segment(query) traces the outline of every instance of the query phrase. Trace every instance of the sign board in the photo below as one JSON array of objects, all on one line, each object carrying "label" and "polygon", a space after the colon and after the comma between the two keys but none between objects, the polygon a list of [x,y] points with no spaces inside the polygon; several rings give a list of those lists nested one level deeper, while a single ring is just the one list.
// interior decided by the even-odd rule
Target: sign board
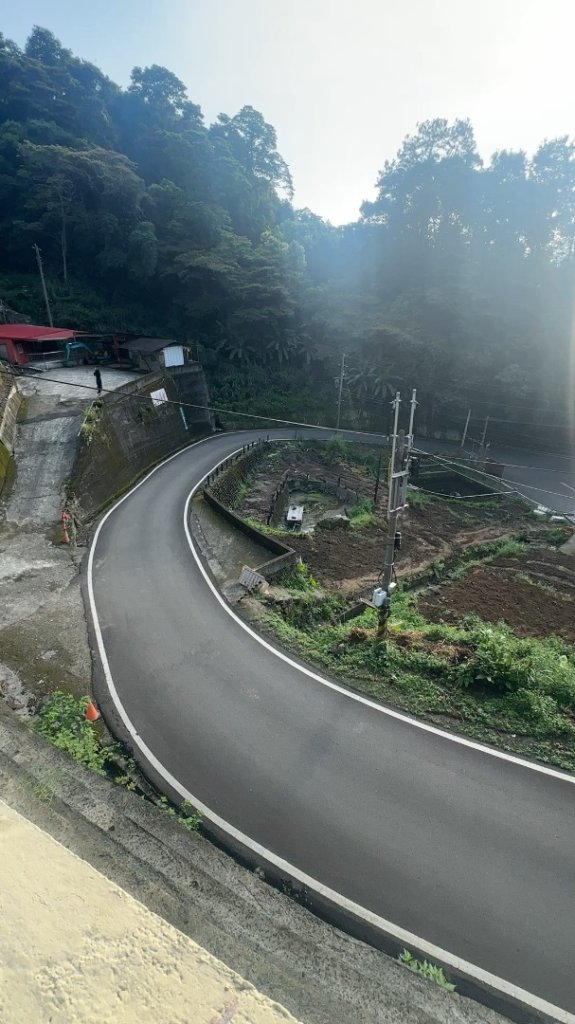
[{"label": "sign board", "polygon": [[154,407],[160,406],[168,402],[168,397],[165,388],[161,388],[157,390],[150,393],[150,397],[152,400]]}]

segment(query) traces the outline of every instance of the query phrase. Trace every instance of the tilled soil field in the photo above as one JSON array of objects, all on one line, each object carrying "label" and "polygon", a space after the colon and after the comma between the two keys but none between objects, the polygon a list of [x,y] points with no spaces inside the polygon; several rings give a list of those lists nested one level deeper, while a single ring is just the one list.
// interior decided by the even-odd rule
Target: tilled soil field
[{"label": "tilled soil field", "polygon": [[[424,570],[437,560],[448,558],[474,544],[483,543],[507,536],[525,527],[528,521],[525,514],[506,511],[503,506],[497,510],[497,521],[488,526],[464,522],[445,502],[430,507],[410,508],[403,516],[401,522],[402,543],[396,559],[396,571],[399,578]],[[324,586],[347,594],[370,585],[382,569],[387,525],[384,515],[380,513],[380,522],[357,531],[340,529],[315,533],[307,537],[290,536],[287,542],[294,547],[309,566],[313,576]]]},{"label": "tilled soil field", "polygon": [[467,615],[474,614],[489,622],[505,622],[517,636],[542,638],[554,634],[571,643],[575,643],[575,557],[545,548],[540,548],[530,552],[520,559],[500,558],[486,566],[476,568],[460,579],[441,585],[426,592],[419,602],[419,608],[428,620],[435,622],[455,622]]},{"label": "tilled soil field", "polygon": [[[445,559],[473,544],[494,540],[534,526],[533,516],[519,503],[505,499],[479,504],[472,501],[439,499],[428,505],[416,505],[415,500],[401,518],[402,545],[395,562],[398,577],[423,570],[436,560]],[[319,531],[307,536],[286,533],[286,542],[295,548],[309,566],[313,576],[325,587],[346,594],[356,593],[373,585],[382,567],[387,523],[385,518],[387,490],[382,486],[374,524],[360,529]],[[375,478],[365,468],[346,461],[326,463],[319,452],[298,450],[288,445],[276,446],[258,469],[240,513],[265,524],[273,492],[286,474],[307,474],[318,479],[341,480],[356,491],[359,499],[373,496]]]}]

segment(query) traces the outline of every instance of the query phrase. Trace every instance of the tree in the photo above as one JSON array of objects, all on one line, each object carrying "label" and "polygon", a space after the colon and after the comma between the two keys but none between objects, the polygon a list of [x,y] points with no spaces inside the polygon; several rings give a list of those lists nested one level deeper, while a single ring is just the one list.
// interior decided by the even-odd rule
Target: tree
[{"label": "tree", "polygon": [[156,272],[158,260],[158,244],[155,232],[154,225],[150,222],[144,221],[132,230],[129,237],[128,250],[128,271],[131,277],[139,281],[151,278]]},{"label": "tree", "polygon": [[444,118],[419,123],[417,133],[406,138],[395,160],[387,161],[378,179],[379,194],[375,202],[363,204],[362,211],[364,216],[388,225],[395,234],[414,234],[416,238],[432,244],[444,244],[450,237],[462,241],[470,238],[477,218],[478,177],[481,161],[477,153],[472,127],[469,121],[456,120],[451,126]]},{"label": "tree", "polygon": [[183,113],[188,111],[187,91],[185,85],[172,72],[161,66],[153,65],[146,68],[135,67],[131,74],[131,83],[128,92],[137,97],[151,111],[157,114],[168,112],[175,117],[181,117]]},{"label": "tree", "polygon": [[50,30],[38,26],[34,26],[30,35],[27,40],[24,53],[27,57],[42,64],[55,67],[62,66],[68,67],[73,59],[71,51],[64,48],[60,42]]},{"label": "tree", "polygon": [[278,150],[275,130],[254,107],[246,106],[233,116],[222,113],[208,129],[180,78],[162,66],[135,67],[128,90],[119,88],[95,66],[73,54],[47,29],[35,26],[23,51],[0,35],[0,294],[33,318],[41,315],[31,243],[42,245],[44,265],[60,322],[88,330],[123,329],[195,339],[211,359],[213,384],[235,400],[257,401],[264,415],[271,401],[280,417],[290,403],[300,419],[320,409],[344,350],[347,354],[354,422],[381,431],[390,389],[420,387],[419,429],[444,429],[460,424],[469,406],[495,411],[497,420],[518,418],[514,403],[533,401],[532,421],[553,422],[570,409],[569,376],[575,284],[575,143],[566,137],[544,141],[534,155],[502,149],[483,166],[469,121],[434,119],[416,126],[378,175],[376,201],[364,204],[359,222],[335,228],[310,211],[293,209],[291,173]]},{"label": "tree", "polygon": [[277,150],[277,139],[275,129],[265,121],[263,115],[250,106],[244,106],[234,118],[224,114],[219,115],[216,124],[212,126],[211,133],[213,138],[224,141],[232,154],[249,178],[260,178],[267,182],[275,189],[286,194],[290,200],[293,196],[293,185],[289,168]]}]

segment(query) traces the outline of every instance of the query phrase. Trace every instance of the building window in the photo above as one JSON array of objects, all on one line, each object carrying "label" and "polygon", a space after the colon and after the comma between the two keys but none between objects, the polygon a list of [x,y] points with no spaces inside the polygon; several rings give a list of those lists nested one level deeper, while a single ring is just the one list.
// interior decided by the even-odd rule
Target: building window
[{"label": "building window", "polygon": [[18,353],[21,354],[25,351],[24,350],[22,343],[17,343],[16,348]]}]

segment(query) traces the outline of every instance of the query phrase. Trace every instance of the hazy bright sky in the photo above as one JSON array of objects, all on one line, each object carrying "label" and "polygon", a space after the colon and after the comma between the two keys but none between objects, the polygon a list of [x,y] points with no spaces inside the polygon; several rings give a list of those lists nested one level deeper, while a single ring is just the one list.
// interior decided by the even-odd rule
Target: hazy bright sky
[{"label": "hazy bright sky", "polygon": [[133,65],[161,64],[172,70],[187,84],[190,99],[200,104],[209,123],[222,111],[232,115],[247,103],[260,110],[277,131],[279,149],[291,168],[296,189],[295,202],[339,224],[356,218],[362,199],[373,197],[377,172],[421,119],[471,117],[483,158],[500,147],[534,150],[543,139],[575,132],[575,92],[572,49],[575,26],[575,0],[171,0],[19,0],[4,2],[0,21],[0,31],[22,45],[34,23],[51,29],[67,47],[94,63],[119,84],[127,85]]}]

